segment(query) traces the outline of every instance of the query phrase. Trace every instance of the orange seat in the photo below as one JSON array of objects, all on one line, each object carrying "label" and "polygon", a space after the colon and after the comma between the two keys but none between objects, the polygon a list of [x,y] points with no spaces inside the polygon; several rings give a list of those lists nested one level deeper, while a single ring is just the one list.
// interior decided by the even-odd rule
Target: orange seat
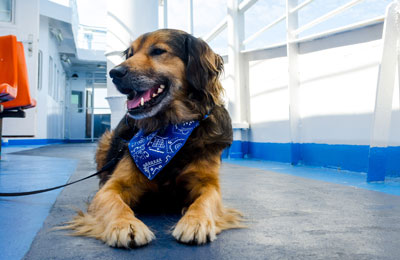
[{"label": "orange seat", "polygon": [[17,70],[18,66],[17,57],[17,41],[16,37],[12,35],[2,36],[0,38],[0,102],[14,99],[17,95],[18,78],[18,74]]},{"label": "orange seat", "polygon": [[25,58],[23,44],[20,42],[16,42],[17,51],[18,75],[18,85],[16,99],[2,103],[5,110],[20,107],[24,109],[31,108],[36,106],[36,100],[31,97],[29,88],[28,75]]}]

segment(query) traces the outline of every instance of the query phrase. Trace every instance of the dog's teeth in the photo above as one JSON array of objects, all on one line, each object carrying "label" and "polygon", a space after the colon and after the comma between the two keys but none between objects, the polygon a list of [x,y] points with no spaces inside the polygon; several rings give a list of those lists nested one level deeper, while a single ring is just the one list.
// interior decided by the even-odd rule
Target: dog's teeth
[{"label": "dog's teeth", "polygon": [[145,105],[144,104],[144,98],[142,96],[141,101],[141,106]]},{"label": "dog's teeth", "polygon": [[160,88],[163,89],[166,87],[164,85],[160,85]]},{"label": "dog's teeth", "polygon": [[153,93],[152,98],[153,96],[153,98],[157,96],[157,94]]},{"label": "dog's teeth", "polygon": [[163,92],[163,89],[160,87],[157,92],[159,93]]}]

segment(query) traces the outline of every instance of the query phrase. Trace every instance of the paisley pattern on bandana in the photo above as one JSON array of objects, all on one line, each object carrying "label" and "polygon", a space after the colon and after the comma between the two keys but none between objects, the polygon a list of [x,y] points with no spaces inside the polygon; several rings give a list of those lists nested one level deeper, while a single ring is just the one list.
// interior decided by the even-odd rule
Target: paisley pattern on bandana
[{"label": "paisley pattern on bandana", "polygon": [[152,180],[171,160],[185,143],[194,129],[199,125],[199,121],[191,121],[178,124],[170,125],[164,129],[153,132],[149,134],[145,135],[141,129],[130,141],[129,144],[129,151],[135,163],[140,170],[148,179]]}]

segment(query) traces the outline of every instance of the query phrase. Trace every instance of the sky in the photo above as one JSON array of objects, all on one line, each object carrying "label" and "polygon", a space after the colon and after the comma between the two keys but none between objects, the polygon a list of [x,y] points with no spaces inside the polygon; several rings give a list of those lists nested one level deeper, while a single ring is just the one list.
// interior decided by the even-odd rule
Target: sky
[{"label": "sky", "polygon": [[[300,37],[305,36],[373,18],[379,16],[384,15],[386,7],[393,0],[364,0],[359,4],[336,16],[300,34]],[[227,10],[227,0],[193,0],[194,10],[194,35],[198,37],[206,35],[226,16]],[[245,13],[245,38],[247,38],[285,13],[285,4],[286,0],[260,0]],[[107,4],[107,0],[97,0],[95,6],[92,0],[77,0],[80,23],[86,25],[106,27],[105,21]],[[350,0],[316,0],[310,4],[299,12],[299,26],[302,26],[328,12],[333,10],[346,3],[350,2]],[[168,27],[188,31],[188,0],[168,0]],[[251,49],[263,47],[274,44],[280,43],[285,41],[285,21],[282,21],[270,30],[264,33],[254,41],[245,46],[245,49]],[[225,54],[227,49],[227,33],[226,30],[209,44],[218,53]],[[299,0],[299,4],[305,1],[306,0]]]}]

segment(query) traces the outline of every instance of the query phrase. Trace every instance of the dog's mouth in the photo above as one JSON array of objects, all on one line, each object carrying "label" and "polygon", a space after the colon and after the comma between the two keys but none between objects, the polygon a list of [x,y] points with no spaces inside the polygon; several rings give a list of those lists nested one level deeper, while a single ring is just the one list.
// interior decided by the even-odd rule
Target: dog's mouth
[{"label": "dog's mouth", "polygon": [[127,96],[128,100],[127,101],[127,106],[128,112],[132,115],[137,115],[149,112],[159,104],[163,101],[168,94],[169,86],[166,82],[162,84],[158,84],[145,91],[134,91],[130,92]]}]

